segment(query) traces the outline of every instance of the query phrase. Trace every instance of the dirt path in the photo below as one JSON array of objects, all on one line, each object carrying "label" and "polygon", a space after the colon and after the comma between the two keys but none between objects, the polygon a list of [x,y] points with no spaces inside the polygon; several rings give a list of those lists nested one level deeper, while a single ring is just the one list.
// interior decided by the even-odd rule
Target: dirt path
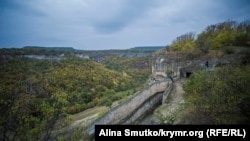
[{"label": "dirt path", "polygon": [[184,99],[183,96],[184,92],[183,87],[184,80],[183,79],[179,79],[181,80],[177,80],[174,84],[174,88],[175,87],[174,91],[170,94],[169,99],[167,102],[169,105],[170,103],[170,107],[168,108],[173,109],[177,109],[180,105],[180,104],[184,103]]},{"label": "dirt path", "polygon": [[184,98],[183,96],[184,92],[183,89],[183,85],[185,81],[185,79],[179,79],[174,82],[174,88],[173,90],[168,97],[165,103],[160,106],[153,112],[147,115],[139,124],[155,124],[160,123],[171,124],[175,124],[176,119],[175,119],[177,115],[179,110],[181,109],[184,102]]},{"label": "dirt path", "polygon": [[168,124],[175,124],[177,116],[182,108],[183,108],[184,100],[184,96],[183,98],[184,93],[183,89],[183,85],[185,81],[185,79],[180,79],[174,82],[174,88],[173,90],[167,99],[165,104],[161,105],[155,112],[154,114],[161,123]]},{"label": "dirt path", "polygon": [[88,109],[82,112],[76,114],[72,116],[72,124],[70,126],[72,127],[81,125],[82,126],[83,126],[89,123],[97,118],[101,114],[105,111],[107,111],[108,108],[106,107],[93,107],[95,108]]},{"label": "dirt path", "polygon": [[91,108],[86,110],[73,115],[72,116],[73,121],[77,122],[75,121],[80,120],[82,120],[80,119],[85,118],[94,114],[97,114],[98,112],[105,111],[109,108],[103,106],[101,107],[97,107]]},{"label": "dirt path", "polygon": [[56,135],[57,134],[63,133],[69,131],[73,129],[76,129],[78,127],[85,127],[96,119],[107,111],[108,109],[108,108],[103,106],[101,107],[97,107],[91,108],[76,114],[72,115],[71,119],[72,119],[71,123],[69,123],[69,125],[65,127],[61,128],[57,130],[52,131],[52,134]]}]

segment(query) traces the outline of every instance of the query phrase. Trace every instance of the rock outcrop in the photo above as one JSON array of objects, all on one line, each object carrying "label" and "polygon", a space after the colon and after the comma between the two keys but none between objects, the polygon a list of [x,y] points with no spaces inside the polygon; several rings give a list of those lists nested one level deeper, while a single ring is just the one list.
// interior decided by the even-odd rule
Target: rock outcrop
[{"label": "rock outcrop", "polygon": [[183,77],[188,77],[193,73],[200,70],[213,70],[215,67],[236,62],[240,62],[247,61],[249,64],[249,59],[246,60],[244,55],[234,54],[227,54],[223,56],[219,57],[199,56],[194,57],[191,59],[187,59],[184,54],[180,53],[172,52],[171,53],[167,53],[163,55],[155,54],[152,61],[152,74],[155,79],[162,78],[163,75],[163,77],[170,76],[178,78]]}]

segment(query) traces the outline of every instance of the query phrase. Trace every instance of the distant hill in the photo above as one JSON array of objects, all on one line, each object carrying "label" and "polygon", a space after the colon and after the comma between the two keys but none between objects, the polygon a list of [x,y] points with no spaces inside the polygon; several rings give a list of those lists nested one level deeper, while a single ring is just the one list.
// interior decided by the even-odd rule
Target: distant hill
[{"label": "distant hill", "polygon": [[137,46],[139,47],[134,47],[130,49],[132,50],[159,50],[167,47],[165,46]]},{"label": "distant hill", "polygon": [[72,51],[76,50],[72,47],[49,47],[35,46],[25,46],[22,48],[35,49],[41,49],[54,50],[64,50]]}]

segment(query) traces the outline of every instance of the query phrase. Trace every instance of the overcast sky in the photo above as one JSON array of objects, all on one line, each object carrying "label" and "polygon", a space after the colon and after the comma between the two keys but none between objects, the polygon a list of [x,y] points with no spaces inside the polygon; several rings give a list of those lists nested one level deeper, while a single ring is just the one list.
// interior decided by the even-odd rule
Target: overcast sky
[{"label": "overcast sky", "polygon": [[250,19],[250,0],[0,0],[0,47],[21,47],[29,45],[40,46],[56,46],[73,47],[76,49],[90,50],[113,49],[127,49],[136,46],[162,46],[169,45],[178,36],[190,32],[199,33],[209,25],[230,20],[242,21]]}]

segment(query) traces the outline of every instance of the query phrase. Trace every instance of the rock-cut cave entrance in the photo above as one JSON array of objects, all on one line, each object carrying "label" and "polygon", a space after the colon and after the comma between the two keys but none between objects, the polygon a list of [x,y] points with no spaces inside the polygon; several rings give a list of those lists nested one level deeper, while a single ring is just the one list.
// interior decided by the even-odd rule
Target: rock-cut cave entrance
[{"label": "rock-cut cave entrance", "polygon": [[192,72],[186,72],[186,77],[189,78],[192,74]]}]

